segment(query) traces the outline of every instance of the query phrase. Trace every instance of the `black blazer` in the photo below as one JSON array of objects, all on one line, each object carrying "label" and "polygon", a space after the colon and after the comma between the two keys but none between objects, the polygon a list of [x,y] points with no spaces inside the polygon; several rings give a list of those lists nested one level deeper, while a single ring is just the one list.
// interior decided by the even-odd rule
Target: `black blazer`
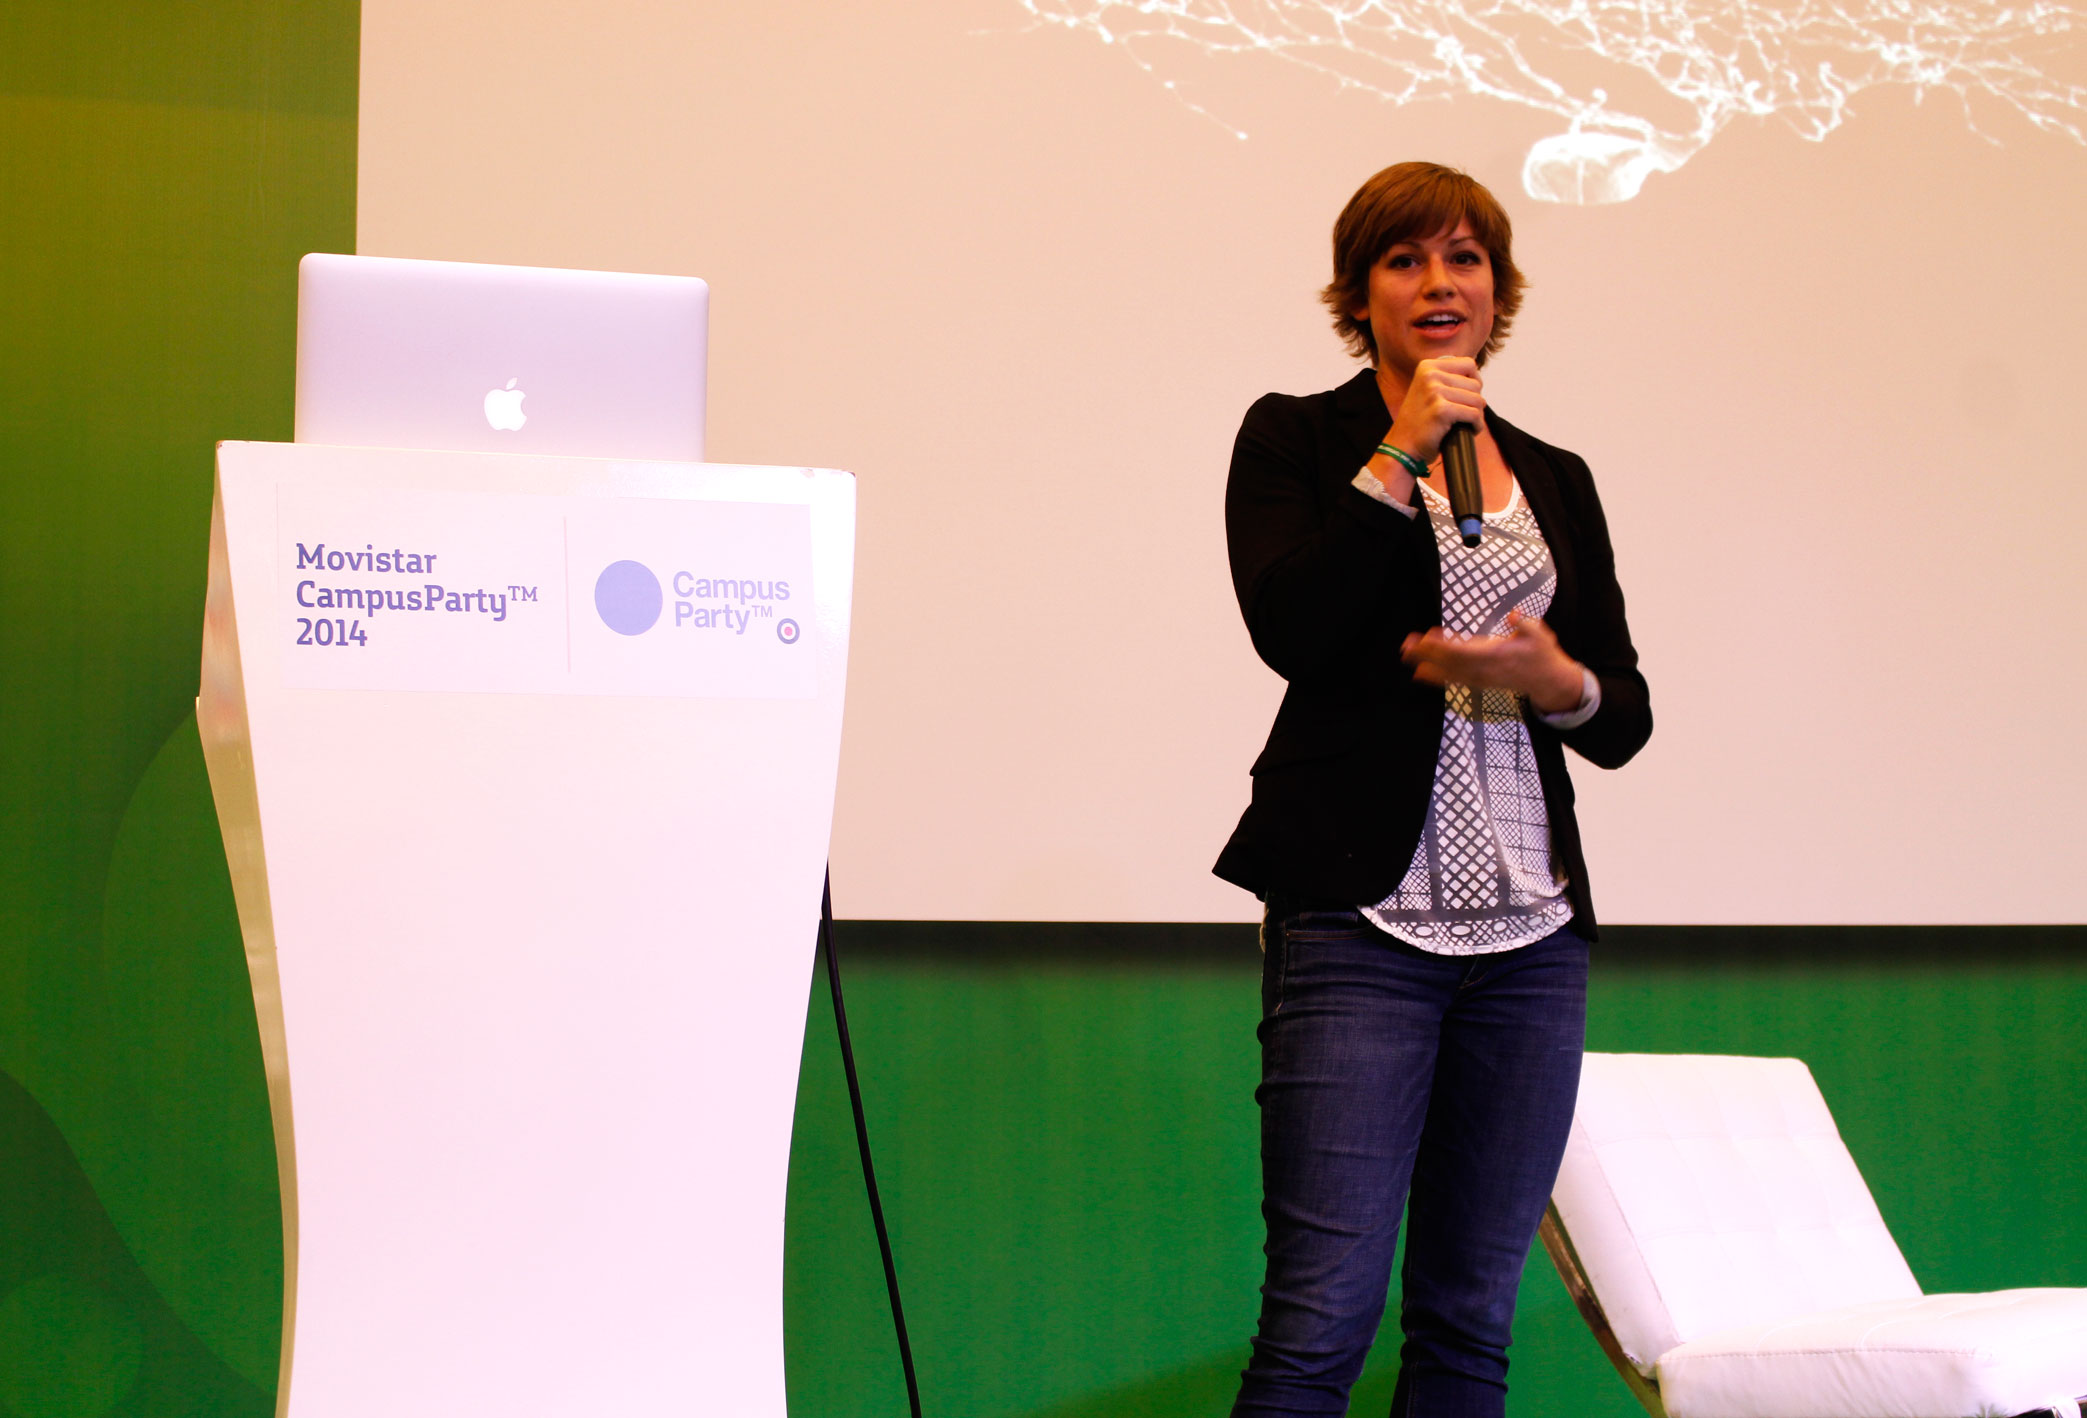
[{"label": "black blazer", "polygon": [[[1264,896],[1276,893],[1316,903],[1367,904],[1384,899],[1404,877],[1423,830],[1440,745],[1444,692],[1416,681],[1399,657],[1403,638],[1441,622],[1441,563],[1428,517],[1407,517],[1351,486],[1391,424],[1372,369],[1334,390],[1309,396],[1266,395],[1248,411],[1235,444],[1226,498],[1227,535],[1234,587],[1255,649],[1289,684],[1264,750],[1253,765],[1253,799],[1214,868],[1218,876]],[[1567,653],[1597,674],[1601,708],[1579,728],[1560,732],[1527,715],[1550,824],[1553,860],[1566,874],[1575,930],[1592,940],[1597,930],[1562,746],[1605,768],[1621,766],[1645,744],[1652,726],[1647,687],[1629,634],[1604,515],[1585,461],[1521,432],[1489,409],[1488,426],[1548,541],[1558,580],[1546,621]]]}]

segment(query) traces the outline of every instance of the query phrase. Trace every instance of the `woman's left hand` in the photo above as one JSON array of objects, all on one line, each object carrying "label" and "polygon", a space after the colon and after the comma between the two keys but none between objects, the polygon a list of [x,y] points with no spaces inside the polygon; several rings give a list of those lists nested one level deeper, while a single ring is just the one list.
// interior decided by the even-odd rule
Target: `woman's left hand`
[{"label": "woman's left hand", "polygon": [[1449,637],[1438,627],[1417,635],[1408,635],[1402,645],[1402,659],[1411,666],[1416,680],[1433,685],[1457,684],[1479,689],[1504,689],[1523,695],[1538,713],[1563,713],[1580,705],[1584,687],[1583,668],[1562,650],[1552,630],[1540,619],[1509,612],[1507,636]]}]

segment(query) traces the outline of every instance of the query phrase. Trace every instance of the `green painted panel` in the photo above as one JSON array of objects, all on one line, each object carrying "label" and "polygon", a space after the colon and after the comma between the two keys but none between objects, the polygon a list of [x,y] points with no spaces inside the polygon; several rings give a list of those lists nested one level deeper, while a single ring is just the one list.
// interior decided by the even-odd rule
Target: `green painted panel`
[{"label": "green painted panel", "polygon": [[[850,1014],[929,1414],[1046,1418],[1156,1418],[1223,1411],[1244,1356],[1259,1284],[1254,961],[1235,968],[978,965],[851,956]],[[1689,969],[1609,965],[1597,960],[1589,1011],[1592,1048],[1797,1055],[1809,1061],[1915,1272],[1930,1291],[2087,1282],[2087,1182],[2077,1166],[2074,1122],[2087,1107],[2087,960],[1907,968],[1773,965]],[[792,1411],[802,1415],[898,1415],[905,1405],[823,988],[811,1000],[791,1181],[786,1313]],[[1512,1363],[1510,1412],[1547,1418],[1627,1418],[1636,1412],[1539,1252],[1526,1275]],[[1396,1365],[1390,1328],[1358,1385],[1353,1412],[1385,1411]]]},{"label": "green painted panel", "polygon": [[125,1234],[133,1251],[196,1332],[235,1370],[263,1391],[274,1389],[279,1363],[283,1267],[280,1196],[261,1051],[243,953],[226,947],[240,938],[198,735],[192,718],[184,720],[149,767],[122,822],[112,853],[100,956],[100,981],[107,1032],[95,1067],[130,1083],[137,1106],[125,1111],[121,1141],[96,1178],[102,1197],[122,1199]]},{"label": "green painted panel", "polygon": [[[89,0],[0,7],[0,390],[0,837],[0,1064],[64,1143],[57,1151],[27,1144],[20,1109],[0,1120],[0,1152],[18,1167],[62,1157],[117,1241],[31,1275],[13,1264],[81,1231],[68,1220],[55,1176],[12,1192],[0,1237],[0,1344],[33,1338],[47,1361],[8,1370],[25,1387],[0,1393],[17,1414],[85,1412],[113,1393],[154,1395],[142,1412],[232,1412],[269,1407],[278,1345],[282,1266],[272,1147],[243,957],[193,726],[214,441],[290,436],[296,258],[307,250],[353,248],[358,5],[351,0]],[[166,1367],[172,1325],[211,1362]]]},{"label": "green painted panel", "polygon": [[324,115],[353,122],[356,118],[360,11],[358,3],[289,3],[284,0],[89,0],[78,4],[29,1],[0,9],[0,94],[100,99],[190,107]]},{"label": "green painted panel", "polygon": [[7,1219],[7,1244],[0,1247],[0,1410],[16,1418],[166,1418],[177,1413],[215,1418],[265,1418],[273,1412],[272,1387],[253,1385],[220,1360],[173,1311],[130,1254],[55,1125],[18,1082],[0,1073],[0,1215]]}]

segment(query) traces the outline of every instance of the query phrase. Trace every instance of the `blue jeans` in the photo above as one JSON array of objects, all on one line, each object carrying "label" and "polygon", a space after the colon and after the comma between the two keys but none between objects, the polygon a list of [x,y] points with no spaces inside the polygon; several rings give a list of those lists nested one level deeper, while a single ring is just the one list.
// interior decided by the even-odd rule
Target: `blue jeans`
[{"label": "blue jeans", "polygon": [[1523,1266],[1555,1180],[1574,1109],[1583,1050],[1588,946],[1567,929],[1513,951],[1459,958],[1420,951],[1376,929],[1353,910],[1296,910],[1278,898],[1270,903],[1263,982],[1261,1115],[1267,1267],[1259,1326],[1233,1415],[1342,1414],[1382,1316],[1403,1207],[1410,1219],[1402,1278],[1400,1371],[1392,1418],[1502,1418],[1512,1314]]}]

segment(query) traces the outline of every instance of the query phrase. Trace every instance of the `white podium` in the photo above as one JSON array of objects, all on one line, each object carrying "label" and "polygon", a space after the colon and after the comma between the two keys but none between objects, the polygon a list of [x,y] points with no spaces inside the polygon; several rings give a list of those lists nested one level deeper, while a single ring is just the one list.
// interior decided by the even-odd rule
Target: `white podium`
[{"label": "white podium", "polygon": [[283,1418],[785,1415],[782,1324],[783,1227],[790,1134],[840,741],[852,583],[854,480],[836,471],[231,443],[220,447],[198,719],[230,861],[267,1059],[284,1197],[287,1291],[279,1411]]}]

